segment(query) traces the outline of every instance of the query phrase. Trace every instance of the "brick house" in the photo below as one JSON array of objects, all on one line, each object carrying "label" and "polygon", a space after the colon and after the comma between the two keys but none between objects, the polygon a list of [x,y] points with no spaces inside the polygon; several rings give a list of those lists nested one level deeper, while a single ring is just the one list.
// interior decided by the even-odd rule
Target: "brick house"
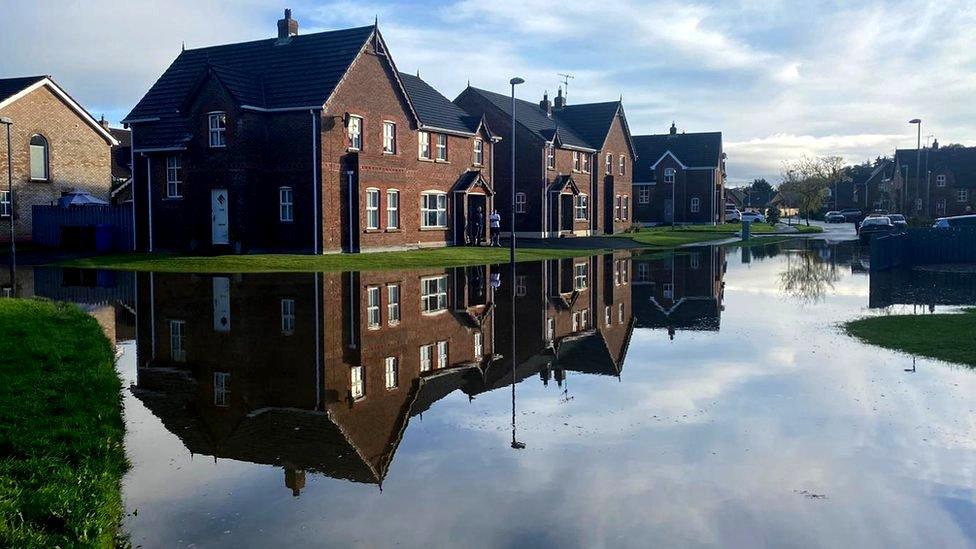
[{"label": "brick house", "polygon": [[920,149],[897,149],[893,161],[894,166],[891,184],[894,189],[905,189],[904,199],[898,204],[898,212],[904,207],[904,214],[910,216],[920,216],[928,218],[972,214],[976,208],[976,147],[964,147],[960,146],[940,147],[937,139],[931,146]]},{"label": "brick house", "polygon": [[[0,79],[0,116],[12,119],[11,134],[14,221],[16,240],[30,240],[32,232],[31,208],[35,205],[52,205],[65,193],[77,190],[108,201],[112,179],[111,166],[111,147],[118,144],[115,138],[81,106],[48,76]],[[0,193],[0,222],[5,227],[0,233],[0,241],[9,241],[7,223],[11,215],[11,202],[4,176]],[[5,175],[7,160],[5,128],[0,124],[0,161]]]},{"label": "brick house", "polygon": [[633,190],[636,197],[634,221],[644,224],[669,223],[723,223],[725,218],[725,155],[723,151],[721,132],[691,133],[679,133],[673,123],[668,134],[639,135],[633,138],[639,162],[635,167]]},{"label": "brick house", "polygon": [[377,26],[298,35],[298,24],[287,9],[276,38],[183,51],[124,120],[132,130],[138,248],[146,250],[220,248],[247,251],[351,252],[462,244],[471,213],[490,210],[492,191],[492,151],[495,138],[480,118],[470,116],[419,78],[399,73]]},{"label": "brick house", "polygon": [[726,250],[720,246],[689,248],[688,253],[674,255],[666,259],[635,256],[633,263],[633,306],[636,328],[667,329],[673,339],[676,330],[697,330],[718,331],[720,324],[724,293],[724,277],[726,270]]},{"label": "brick house", "polygon": [[471,378],[477,378],[495,358],[491,266],[477,266],[404,272],[327,273],[221,276],[174,274],[138,274],[137,384],[134,393],[194,453],[283,467],[286,485],[298,494],[307,471],[363,483],[382,483],[409,421]]},{"label": "brick house", "polygon": [[[635,155],[622,101],[569,105],[561,90],[552,104],[546,95],[538,104],[516,99],[516,233],[520,236],[537,238],[618,233],[631,225],[631,173]],[[466,111],[483,117],[495,132],[503,138],[511,134],[512,104],[508,96],[469,86],[453,101]],[[510,216],[511,166],[511,146],[504,138],[497,146],[495,181],[497,190],[504,198],[495,204],[503,218],[502,231],[507,233]]]}]

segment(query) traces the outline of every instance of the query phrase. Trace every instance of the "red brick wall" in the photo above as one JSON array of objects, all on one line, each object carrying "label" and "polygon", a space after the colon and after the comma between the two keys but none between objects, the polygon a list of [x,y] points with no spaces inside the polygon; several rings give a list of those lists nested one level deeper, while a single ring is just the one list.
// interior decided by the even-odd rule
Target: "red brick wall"
[{"label": "red brick wall", "polygon": [[[47,87],[41,87],[1,109],[0,116],[12,118],[11,136],[13,181],[17,239],[30,239],[32,230],[31,209],[32,205],[50,205],[66,191],[83,191],[108,201],[111,182],[111,148],[109,142]],[[49,182],[30,181],[29,142],[33,134],[39,134],[47,138],[49,149]],[[2,189],[6,191],[6,139],[4,128],[0,125],[0,164],[4,173]],[[8,240],[6,228],[0,235],[0,240]],[[6,227],[6,219],[1,223]]]}]

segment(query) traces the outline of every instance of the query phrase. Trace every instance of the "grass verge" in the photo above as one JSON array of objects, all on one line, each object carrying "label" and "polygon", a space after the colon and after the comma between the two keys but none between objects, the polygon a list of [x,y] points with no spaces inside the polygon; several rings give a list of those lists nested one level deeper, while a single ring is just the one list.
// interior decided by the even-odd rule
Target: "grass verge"
[{"label": "grass verge", "polygon": [[945,361],[976,367],[976,309],[967,309],[960,313],[921,315],[895,315],[864,318],[848,322],[844,326],[847,333],[867,343],[886,348]]},{"label": "grass verge", "polygon": [[[689,244],[702,243],[729,238],[734,236],[741,231],[741,224],[721,224],[716,226],[700,225],[693,225],[670,227],[662,227],[644,228],[634,233],[623,233],[618,236],[624,238],[629,238],[643,245],[661,247],[675,247]],[[767,224],[754,223],[750,228],[753,235],[773,234],[781,230]],[[822,228],[814,226],[797,226],[798,233],[788,233],[786,234],[805,234],[822,232]]]},{"label": "grass verge", "polygon": [[[509,248],[471,247],[448,247],[435,249],[355,254],[307,255],[289,254],[269,254],[205,256],[186,256],[162,254],[118,254],[79,259],[63,262],[62,266],[134,271],[216,273],[305,272],[320,272],[386,270],[438,267],[449,267],[507,262],[509,258]],[[517,251],[516,261],[535,261],[554,258],[579,257],[600,253],[604,250],[566,249],[538,249],[522,248]]]},{"label": "grass verge", "polygon": [[123,508],[119,483],[126,469],[120,381],[115,372],[112,349],[95,320],[74,306],[36,300],[0,299],[0,377],[0,503],[0,547],[35,547],[114,546]]}]

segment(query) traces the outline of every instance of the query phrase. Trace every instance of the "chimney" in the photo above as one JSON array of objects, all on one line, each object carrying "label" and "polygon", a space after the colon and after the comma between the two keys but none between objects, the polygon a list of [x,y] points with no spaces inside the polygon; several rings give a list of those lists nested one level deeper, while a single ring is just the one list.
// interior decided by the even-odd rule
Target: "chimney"
[{"label": "chimney", "polygon": [[102,115],[99,121],[100,126],[104,129],[107,130],[109,129],[109,122],[105,119],[104,115]]},{"label": "chimney", "polygon": [[277,21],[277,26],[278,32],[277,37],[279,41],[286,41],[291,37],[298,35],[298,22],[291,17],[291,9],[284,9],[284,18]]},{"label": "chimney", "polygon": [[669,131],[670,136],[671,135],[676,135],[677,131],[676,125],[673,121]]},{"label": "chimney", "polygon": [[937,139],[935,139],[932,144],[932,149],[934,150],[938,150],[939,148],[939,144]]},{"label": "chimney", "polygon": [[566,106],[566,99],[562,91],[561,86],[558,90],[557,98],[555,98],[554,107],[556,109],[560,109]]},{"label": "chimney", "polygon": [[548,93],[547,90],[544,94],[543,99],[539,102],[540,109],[546,112],[547,116],[551,116],[552,108],[552,104],[548,97]]},{"label": "chimney", "polygon": [[285,484],[287,488],[291,489],[293,497],[298,497],[305,486],[305,472],[302,470],[297,470],[285,467]]}]

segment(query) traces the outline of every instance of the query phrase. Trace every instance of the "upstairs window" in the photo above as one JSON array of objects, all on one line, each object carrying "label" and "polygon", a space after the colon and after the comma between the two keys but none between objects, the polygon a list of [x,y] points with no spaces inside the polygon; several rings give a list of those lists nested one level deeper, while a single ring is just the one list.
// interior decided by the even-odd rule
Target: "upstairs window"
[{"label": "upstairs window", "polygon": [[354,151],[358,151],[362,149],[362,131],[363,121],[361,117],[357,116],[350,116],[349,118],[347,131],[348,133],[348,149]]},{"label": "upstairs window", "polygon": [[629,219],[629,195],[624,195],[623,198],[623,205],[622,210],[621,219],[625,221]]},{"label": "upstairs window", "polygon": [[220,407],[224,407],[229,406],[230,388],[230,372],[214,372],[213,377],[213,383],[214,405]]},{"label": "upstairs window", "polygon": [[42,135],[36,134],[31,136],[30,143],[30,176],[32,180],[38,180],[45,181],[49,179],[49,152],[48,141]]},{"label": "upstairs window", "polygon": [[548,145],[546,148],[546,167],[550,170],[554,170],[556,166],[555,157],[555,147],[552,145]]},{"label": "upstairs window", "polygon": [[385,121],[383,124],[383,152],[386,154],[396,154],[396,126],[394,122]]},{"label": "upstairs window", "polygon": [[446,368],[448,364],[448,341],[437,341],[437,368],[440,369]]},{"label": "upstairs window", "polygon": [[363,366],[354,366],[350,368],[350,392],[351,396],[355,401],[365,397],[365,392],[363,374]]},{"label": "upstairs window", "polygon": [[11,216],[12,209],[11,206],[11,196],[9,190],[0,190],[0,218],[6,218]]},{"label": "upstairs window", "polygon": [[936,176],[936,181],[937,187],[945,187],[946,185],[946,176],[942,174]]},{"label": "upstairs window", "polygon": [[612,175],[612,163],[613,156],[611,153],[607,153],[605,157],[605,175]]},{"label": "upstairs window", "polygon": [[381,323],[380,300],[380,288],[377,286],[372,286],[367,288],[367,327],[371,329],[376,329],[380,327]]},{"label": "upstairs window", "polygon": [[666,168],[664,172],[664,182],[672,185],[675,181],[675,170],[672,168]]},{"label": "upstairs window", "polygon": [[437,277],[427,278],[421,280],[421,309],[423,313],[434,313],[447,309],[447,275]]},{"label": "upstairs window", "polygon": [[387,286],[388,302],[387,306],[388,310],[388,324],[391,326],[397,325],[400,320],[400,286],[397,284],[391,284]]},{"label": "upstairs window", "polygon": [[480,332],[474,332],[474,355],[477,360],[483,358],[483,334]]},{"label": "upstairs window", "polygon": [[429,344],[420,346],[420,372],[426,372],[431,370],[432,362],[433,348],[433,344]]},{"label": "upstairs window", "polygon": [[448,159],[447,134],[436,134],[436,158],[438,161],[442,161],[446,162]]},{"label": "upstairs window", "polygon": [[428,160],[432,159],[430,143],[430,133],[422,131],[418,133],[418,158]]},{"label": "upstairs window", "polygon": [[279,220],[285,223],[289,223],[294,221],[293,215],[294,211],[293,198],[293,191],[291,187],[279,187]]},{"label": "upstairs window", "polygon": [[968,189],[958,189],[957,194],[957,201],[960,202],[967,202],[969,197],[969,193]]},{"label": "upstairs window", "polygon": [[385,388],[388,390],[392,390],[398,388],[398,359],[395,357],[385,357]]},{"label": "upstairs window", "polygon": [[618,160],[619,167],[618,169],[619,175],[625,175],[626,169],[626,158],[623,154],[619,156],[619,162]]},{"label": "upstairs window", "polygon": [[700,211],[700,198],[696,197],[692,197],[691,200],[690,205],[690,209],[692,213],[699,213]]},{"label": "upstairs window", "polygon": [[583,290],[587,288],[588,267],[588,263],[579,263],[574,265],[574,290]]},{"label": "upstairs window", "polygon": [[590,169],[591,155],[587,153],[581,153],[582,167],[582,173],[590,173]]},{"label": "upstairs window", "polygon": [[584,194],[579,194],[576,198],[574,209],[575,214],[573,218],[577,221],[584,221],[588,219],[588,196]]},{"label": "upstairs window", "polygon": [[280,302],[281,324],[281,331],[283,335],[293,335],[295,327],[295,299],[282,299]]},{"label": "upstairs window", "polygon": [[482,165],[484,160],[483,141],[482,139],[475,139],[473,143],[473,161],[474,165]]},{"label": "upstairs window", "polygon": [[577,172],[581,171],[581,155],[578,151],[573,151],[572,155],[573,161],[573,171]]},{"label": "upstairs window", "polygon": [[184,344],[185,320],[169,320],[170,336],[170,357],[173,362],[185,362],[186,358]]},{"label": "upstairs window", "polygon": [[647,186],[640,186],[638,192],[638,202],[641,204],[650,204],[650,188]]},{"label": "upstairs window", "polygon": [[182,172],[181,157],[178,155],[171,155],[166,158],[166,197],[171,199],[182,198],[183,196],[182,188],[183,184],[182,179]]},{"label": "upstairs window", "polygon": [[616,195],[614,205],[614,219],[619,220],[621,216],[622,202],[621,195]]},{"label": "upstairs window", "polygon": [[213,112],[208,114],[209,142],[210,148],[222,148],[226,146],[226,113],[222,112]]}]

